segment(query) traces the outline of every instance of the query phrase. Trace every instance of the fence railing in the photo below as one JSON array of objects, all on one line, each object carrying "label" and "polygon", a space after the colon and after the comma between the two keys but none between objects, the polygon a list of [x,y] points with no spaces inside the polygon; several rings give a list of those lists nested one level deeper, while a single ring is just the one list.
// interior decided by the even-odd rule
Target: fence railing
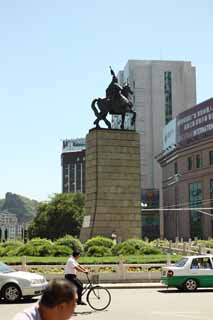
[{"label": "fence railing", "polygon": [[195,244],[190,241],[186,242],[176,242],[168,241],[168,244],[162,244],[159,239],[159,241],[157,241],[155,246],[162,249],[167,252],[170,253],[177,253],[185,255],[205,254],[207,253],[212,254],[213,254],[213,248],[206,247],[204,244],[200,245]]}]

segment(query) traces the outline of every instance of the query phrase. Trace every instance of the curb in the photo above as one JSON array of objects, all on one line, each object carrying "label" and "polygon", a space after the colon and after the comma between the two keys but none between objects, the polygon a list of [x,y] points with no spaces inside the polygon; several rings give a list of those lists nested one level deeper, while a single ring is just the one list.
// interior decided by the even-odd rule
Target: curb
[{"label": "curb", "polygon": [[116,284],[100,283],[100,287],[101,286],[108,289],[165,289],[168,287],[159,283],[118,283]]}]

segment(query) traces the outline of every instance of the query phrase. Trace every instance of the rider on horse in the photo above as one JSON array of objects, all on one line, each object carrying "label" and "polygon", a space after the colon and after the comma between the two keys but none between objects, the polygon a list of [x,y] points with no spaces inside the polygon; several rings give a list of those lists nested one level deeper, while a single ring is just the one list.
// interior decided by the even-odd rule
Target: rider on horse
[{"label": "rider on horse", "polygon": [[114,72],[110,66],[110,71],[112,76],[112,80],[106,90],[106,98],[99,98],[93,100],[91,106],[97,118],[93,123],[99,128],[99,120],[103,120],[108,127],[111,128],[111,123],[107,119],[108,114],[118,115],[122,115],[121,129],[124,129],[124,122],[126,113],[132,113],[133,115],[132,120],[132,124],[134,124],[136,115],[135,111],[132,110],[133,104],[129,98],[129,94],[133,94],[129,85],[127,83],[123,88],[118,82],[118,80]]},{"label": "rider on horse", "polygon": [[106,90],[106,98],[109,99],[110,105],[111,106],[110,108],[112,112],[113,113],[115,105],[120,105],[120,107],[124,104],[128,103],[126,98],[122,93],[123,88],[118,82],[118,78],[116,77],[114,72],[110,66],[110,72],[112,76],[112,80]]}]

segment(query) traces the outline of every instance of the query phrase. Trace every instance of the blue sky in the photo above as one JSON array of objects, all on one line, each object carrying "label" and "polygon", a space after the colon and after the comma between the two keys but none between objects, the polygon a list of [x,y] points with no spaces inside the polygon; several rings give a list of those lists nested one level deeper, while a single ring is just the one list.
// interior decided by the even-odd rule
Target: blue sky
[{"label": "blue sky", "polygon": [[124,67],[128,59],[190,60],[197,68],[197,102],[202,101],[213,96],[212,89],[213,59],[213,44],[212,40],[213,26],[213,1],[170,0],[154,1],[134,0],[130,1],[110,0],[106,1],[40,0],[14,0],[6,1],[0,0],[0,146],[1,150],[0,165],[0,199],[8,191],[21,194],[39,200],[44,200],[54,193],[61,191],[61,168],[60,163],[61,139],[85,136],[92,124],[93,120],[90,104],[94,97],[104,95],[105,89],[110,80],[108,66],[112,65],[116,72]]}]

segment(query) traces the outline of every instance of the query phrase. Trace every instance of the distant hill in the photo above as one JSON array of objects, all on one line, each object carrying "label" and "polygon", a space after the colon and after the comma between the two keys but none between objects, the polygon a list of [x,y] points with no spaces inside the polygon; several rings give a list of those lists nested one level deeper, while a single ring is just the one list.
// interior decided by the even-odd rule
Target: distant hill
[{"label": "distant hill", "polygon": [[17,217],[19,222],[22,223],[31,222],[36,215],[37,211],[37,207],[39,203],[38,201],[29,199],[29,198],[19,195],[8,192],[9,193],[6,193],[5,199],[0,199],[0,209],[5,210],[7,210],[12,213],[16,214]]}]

